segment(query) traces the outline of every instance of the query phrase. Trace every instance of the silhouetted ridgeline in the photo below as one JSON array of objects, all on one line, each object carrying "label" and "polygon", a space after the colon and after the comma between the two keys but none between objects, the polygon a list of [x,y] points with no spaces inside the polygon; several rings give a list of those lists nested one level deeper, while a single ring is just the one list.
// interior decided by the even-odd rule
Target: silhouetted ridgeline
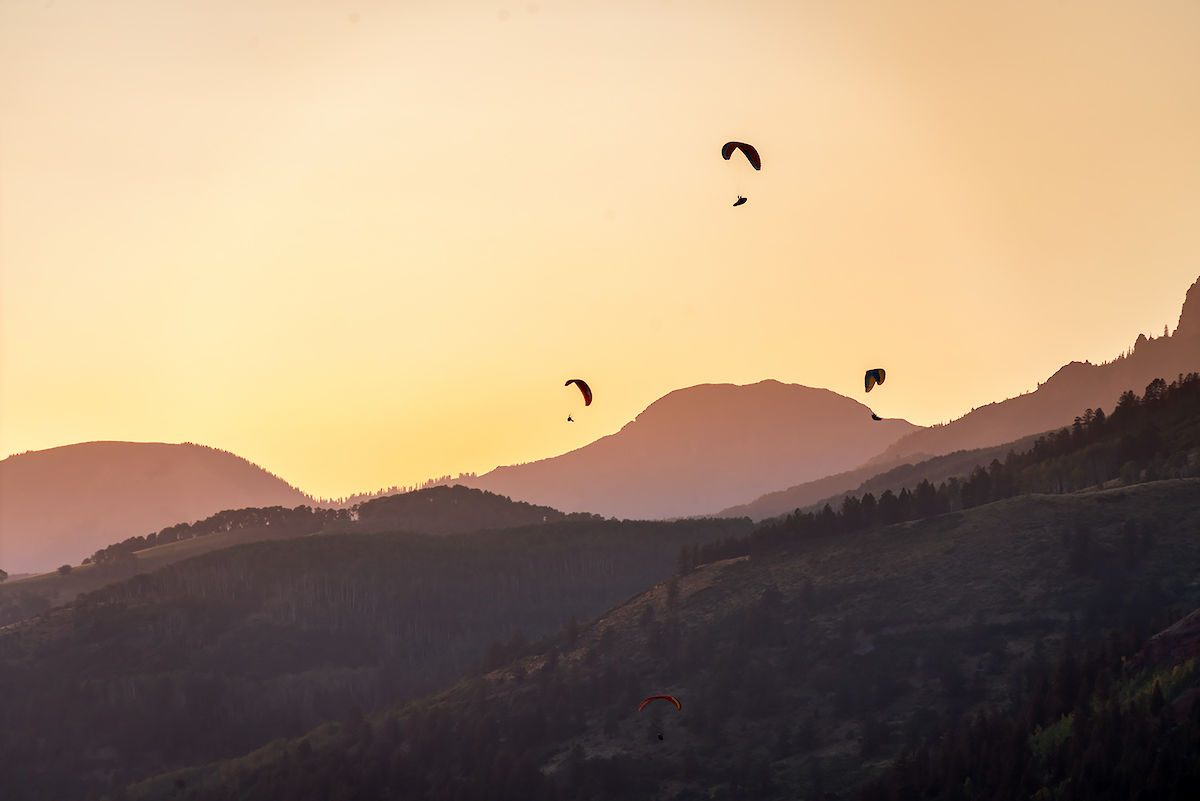
[{"label": "silhouetted ridgeline", "polygon": [[148,535],[132,537],[98,551],[83,562],[105,564],[126,558],[143,549],[208,535],[257,528],[285,529],[289,536],[301,536],[334,527],[344,531],[402,531],[433,534],[459,533],[512,527],[570,519],[590,519],[592,515],[579,513],[568,515],[551,508],[512,500],[492,493],[457,485],[453,487],[434,485],[427,489],[383,497],[348,508],[278,507],[227,510],[191,524],[179,523]]},{"label": "silhouetted ridgeline", "polygon": [[372,709],[444,687],[481,666],[488,655],[522,653],[524,639],[542,637],[573,617],[584,621],[670,574],[681,546],[748,532],[751,521],[715,520],[650,523],[581,519],[487,533],[437,536],[376,533],[323,535],[225,548],[110,586],[32,620],[0,630],[0,768],[4,800],[95,797],[116,777],[124,781],[169,769],[239,754],[282,736],[296,736],[326,720],[344,718],[353,708]]},{"label": "silhouetted ridgeline", "polygon": [[358,524],[354,530],[405,530],[434,534],[458,533],[506,528],[573,519],[582,520],[595,519],[599,516],[586,513],[565,514],[548,506],[539,506],[481,490],[456,485],[451,487],[437,486],[411,493],[394,495],[362,504],[354,509]]}]

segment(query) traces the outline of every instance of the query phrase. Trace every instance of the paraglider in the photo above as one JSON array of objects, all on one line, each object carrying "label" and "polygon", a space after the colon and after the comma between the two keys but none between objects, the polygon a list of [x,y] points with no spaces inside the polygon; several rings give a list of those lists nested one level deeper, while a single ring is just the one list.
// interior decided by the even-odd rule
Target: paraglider
[{"label": "paraglider", "polygon": [[866,392],[870,392],[873,387],[877,384],[881,386],[884,382],[886,374],[884,368],[876,368],[866,372],[864,379]]},{"label": "paraglider", "polygon": [[[639,712],[646,708],[648,705],[657,700],[667,701],[674,705],[676,709],[681,711],[681,705],[676,697],[669,695],[654,695],[646,698],[639,704],[638,709]],[[665,737],[660,730],[657,734],[658,740],[662,741]]]},{"label": "paraglider", "polygon": [[880,417],[874,413],[872,413],[871,416],[874,421],[882,421],[883,418]]},{"label": "paraglider", "polygon": [[[739,150],[744,154],[746,158],[756,171],[761,169],[761,159],[757,150],[751,145],[741,142],[731,141],[725,143],[721,149],[721,155],[726,161],[730,160],[734,151]],[[737,199],[733,205],[735,207],[742,205],[747,202],[747,198],[743,196],[739,193]]]},{"label": "paraglider", "polygon": [[571,415],[569,414],[567,418],[567,422],[574,422],[574,421]]},{"label": "paraglider", "polygon": [[569,379],[564,383],[564,387],[569,386],[573,383],[576,383],[583,396],[586,407],[591,404],[593,398],[592,391],[587,383],[582,379]]}]

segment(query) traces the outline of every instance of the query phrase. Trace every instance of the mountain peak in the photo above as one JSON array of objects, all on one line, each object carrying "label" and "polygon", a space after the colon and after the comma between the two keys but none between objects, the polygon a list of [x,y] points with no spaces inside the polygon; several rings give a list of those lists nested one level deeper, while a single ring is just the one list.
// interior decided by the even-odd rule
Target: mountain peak
[{"label": "mountain peak", "polygon": [[1200,336],[1200,277],[1191,286],[1186,294],[1175,336],[1189,338]]},{"label": "mountain peak", "polygon": [[650,404],[618,432],[566,454],[517,466],[502,467],[464,483],[501,494],[569,512],[582,511],[632,518],[682,517],[710,513],[768,492],[847,469],[877,454],[916,426],[902,420],[870,421],[870,410],[858,401],[825,390],[767,379],[753,384],[702,384],[672,391]]}]

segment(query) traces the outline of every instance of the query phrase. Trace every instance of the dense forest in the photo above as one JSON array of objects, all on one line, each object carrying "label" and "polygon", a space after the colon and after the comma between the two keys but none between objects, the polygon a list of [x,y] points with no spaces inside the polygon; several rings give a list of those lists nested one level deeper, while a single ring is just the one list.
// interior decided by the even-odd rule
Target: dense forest
[{"label": "dense forest", "polygon": [[491,660],[523,654],[529,643],[573,619],[588,619],[670,574],[681,546],[745,533],[750,521],[710,520],[653,523],[582,519],[467,535],[338,534],[250,544],[216,551],[114,584],[35,619],[0,630],[0,686],[7,688],[0,709],[0,774],[5,777],[5,800],[79,797],[105,789],[110,782],[242,753],[279,736],[296,736],[326,720],[340,718],[354,708],[373,709],[443,688]]},{"label": "dense forest", "polygon": [[1141,632],[1114,630],[1081,655],[1071,646],[1060,655],[1052,669],[1041,671],[1023,702],[1013,712],[980,710],[935,742],[923,741],[903,750],[885,776],[870,782],[855,796],[856,801],[903,801],[921,799],[1001,801],[1020,797],[1040,801],[1187,801],[1200,797],[1200,670],[1195,660],[1148,666],[1135,658]]},{"label": "dense forest", "polygon": [[82,569],[61,568],[58,575],[46,575],[0,588],[0,626],[30,618],[93,590],[202,553],[252,541],[288,539],[322,533],[380,532],[395,531],[432,534],[464,533],[568,520],[586,521],[595,517],[584,513],[565,514],[549,507],[536,506],[472,488],[435,486],[422,490],[363,502],[351,508],[328,509],[308,507],[258,507],[226,510],[192,523],[181,522],[145,535],[132,536],[102,548],[83,560]]},{"label": "dense forest", "polygon": [[[809,539],[787,550],[705,565],[661,584],[594,622],[565,627],[536,653],[474,678],[435,698],[377,713],[343,718],[301,738],[276,743],[242,759],[178,772],[123,790],[130,798],[243,799],[283,798],[604,799],[643,797],[706,799],[844,797],[885,769],[894,755],[936,743],[970,711],[1018,709],[1055,669],[1064,651],[1098,650],[1112,628],[1148,633],[1200,604],[1190,565],[1200,560],[1200,479],[1177,479],[1088,493],[1021,496],[913,522],[876,526],[851,537]],[[640,698],[661,691],[681,698],[682,712],[665,705],[637,713]],[[1091,561],[1078,559],[1077,532],[1090,531]]]}]

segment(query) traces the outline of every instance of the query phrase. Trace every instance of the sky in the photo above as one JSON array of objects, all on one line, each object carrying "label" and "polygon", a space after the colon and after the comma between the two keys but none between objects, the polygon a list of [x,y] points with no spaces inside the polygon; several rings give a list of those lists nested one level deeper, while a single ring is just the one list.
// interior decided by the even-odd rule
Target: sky
[{"label": "sky", "polygon": [[[615,431],[666,392],[701,383],[777,380],[830,389],[861,400],[863,370],[885,366],[889,381],[871,404],[884,415],[932,425],[1032,389],[1069,360],[1106,361],[1177,321],[1185,290],[1200,274],[1200,3],[1181,2],[783,2],[371,0],[0,0],[0,455],[93,440],[196,442],[236,452],[315,496],[334,497],[556,455]],[[753,142],[764,169],[719,156],[725,140]],[[585,411],[564,380],[586,377],[597,398]]]}]

